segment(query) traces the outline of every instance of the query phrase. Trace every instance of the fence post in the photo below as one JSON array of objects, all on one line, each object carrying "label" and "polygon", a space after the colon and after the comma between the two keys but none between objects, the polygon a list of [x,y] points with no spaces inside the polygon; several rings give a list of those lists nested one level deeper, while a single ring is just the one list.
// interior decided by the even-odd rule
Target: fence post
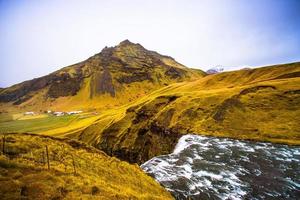
[{"label": "fence post", "polygon": [[76,169],[75,162],[73,154],[71,154],[73,163],[74,174],[76,175]]},{"label": "fence post", "polygon": [[46,154],[47,158],[48,170],[50,170],[50,163],[49,159],[48,146],[46,144]]},{"label": "fence post", "polygon": [[2,151],[4,155],[5,153],[5,135],[3,135],[3,136],[2,140],[3,138],[2,145]]},{"label": "fence post", "polygon": [[41,153],[42,159],[42,163],[44,167],[45,165],[45,153],[43,149]]}]

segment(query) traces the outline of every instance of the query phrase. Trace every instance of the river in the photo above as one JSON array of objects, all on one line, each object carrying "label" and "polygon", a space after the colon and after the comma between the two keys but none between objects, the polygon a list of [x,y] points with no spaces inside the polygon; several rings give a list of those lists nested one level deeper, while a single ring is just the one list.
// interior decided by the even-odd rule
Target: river
[{"label": "river", "polygon": [[172,154],[159,156],[155,157],[140,166],[144,171],[154,178],[169,191],[171,192],[176,199],[199,199],[203,200],[208,199],[216,200],[220,199],[224,200],[247,199],[255,200],[264,199],[300,199],[300,147],[268,143],[256,142],[222,138],[209,137],[196,135],[185,135],[180,138]]}]

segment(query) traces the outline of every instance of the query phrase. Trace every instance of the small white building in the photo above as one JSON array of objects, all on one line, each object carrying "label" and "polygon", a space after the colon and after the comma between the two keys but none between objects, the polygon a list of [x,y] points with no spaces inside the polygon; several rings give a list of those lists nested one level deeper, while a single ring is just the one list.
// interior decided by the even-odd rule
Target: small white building
[{"label": "small white building", "polygon": [[82,113],[82,111],[71,111],[66,113],[68,114],[69,115],[70,115]]},{"label": "small white building", "polygon": [[30,112],[25,112],[24,115],[32,115],[36,114],[32,111],[28,111]]},{"label": "small white building", "polygon": [[54,112],[53,114],[56,116],[62,116],[66,113],[62,112]]}]

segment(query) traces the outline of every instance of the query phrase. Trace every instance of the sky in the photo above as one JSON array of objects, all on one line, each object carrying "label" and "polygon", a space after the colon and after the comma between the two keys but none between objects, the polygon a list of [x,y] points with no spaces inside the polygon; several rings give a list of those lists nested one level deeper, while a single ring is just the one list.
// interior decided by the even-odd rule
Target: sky
[{"label": "sky", "polygon": [[63,0],[43,0],[0,0],[0,87],[7,87],[13,84],[48,74],[63,67],[82,61],[99,52],[106,46],[114,46],[126,39],[135,43],[139,43],[149,50],[154,50],[162,54],[171,56],[181,63],[187,66],[204,70],[220,65],[229,70],[239,69],[248,66],[254,67],[282,63],[300,61],[300,0],[294,0],[156,0],[84,0]]}]

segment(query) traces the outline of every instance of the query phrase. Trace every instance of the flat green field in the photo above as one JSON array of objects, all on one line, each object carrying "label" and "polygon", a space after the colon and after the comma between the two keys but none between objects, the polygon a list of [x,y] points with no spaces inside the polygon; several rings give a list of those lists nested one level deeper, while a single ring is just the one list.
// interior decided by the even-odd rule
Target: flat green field
[{"label": "flat green field", "polygon": [[1,114],[0,117],[0,133],[10,133],[14,132],[23,133],[25,132],[30,133],[37,133],[42,134],[46,133],[50,135],[60,132],[76,130],[85,126],[85,124],[89,124],[98,118],[91,115],[86,114],[80,115],[73,115],[61,116],[59,117],[50,115],[41,117],[33,116],[30,118],[19,120],[13,120],[13,118],[8,115]]}]

